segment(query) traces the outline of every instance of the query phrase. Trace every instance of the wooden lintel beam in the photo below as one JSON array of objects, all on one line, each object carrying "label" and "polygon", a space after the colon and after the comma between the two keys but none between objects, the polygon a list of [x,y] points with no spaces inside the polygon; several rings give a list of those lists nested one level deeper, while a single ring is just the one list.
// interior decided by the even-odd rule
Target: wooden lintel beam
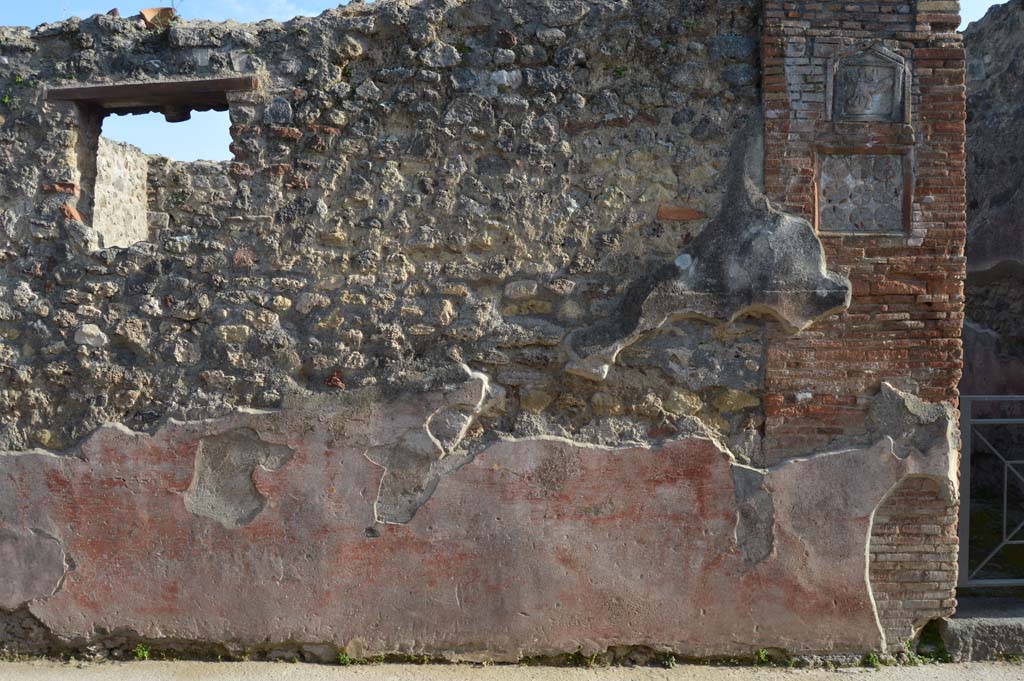
[{"label": "wooden lintel beam", "polygon": [[249,76],[182,81],[159,81],[112,85],[50,88],[47,92],[47,100],[52,101],[73,101],[92,104],[112,109],[173,104],[188,105],[193,102],[204,105],[226,102],[224,93],[232,91],[253,91],[259,86],[257,78]]}]

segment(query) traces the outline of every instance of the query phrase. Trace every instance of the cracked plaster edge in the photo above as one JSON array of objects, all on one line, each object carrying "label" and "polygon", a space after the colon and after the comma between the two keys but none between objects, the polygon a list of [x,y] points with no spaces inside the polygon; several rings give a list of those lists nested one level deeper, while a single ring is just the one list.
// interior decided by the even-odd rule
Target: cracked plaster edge
[{"label": "cracked plaster edge", "polygon": [[61,591],[69,574],[74,568],[75,563],[73,558],[68,553],[63,539],[59,538],[40,528],[32,527],[28,529],[32,534],[39,535],[55,542],[60,549],[63,571],[57,583],[48,595],[32,599],[23,605],[28,608],[33,615],[37,614],[32,609],[32,605],[37,602],[45,602]]},{"label": "cracked plaster edge", "polygon": [[[431,476],[434,480],[427,485],[432,488],[419,504],[417,510],[430,500],[442,479],[472,462],[496,445],[535,442],[553,442],[579,448],[594,449],[607,452],[620,452],[636,449],[660,449],[673,444],[693,440],[705,440],[715,446],[731,468],[742,468],[767,477],[792,465],[822,459],[847,455],[881,446],[898,461],[905,462],[919,457],[900,458],[895,452],[895,442],[891,436],[885,435],[865,445],[826,450],[786,459],[764,468],[740,462],[728,445],[699,419],[691,418],[699,432],[648,444],[643,443],[608,445],[593,443],[556,435],[534,435],[522,437],[502,434],[476,451],[469,453],[450,470]],[[240,408],[222,416],[196,420],[167,419],[153,434],[135,430],[120,422],[105,423],[70,448],[57,452],[38,448],[24,451],[0,451],[0,457],[38,455],[62,459],[81,451],[102,429],[111,429],[128,436],[153,438],[158,432],[178,430],[199,435],[205,426],[217,426],[213,435],[231,432],[233,419],[249,416],[272,416],[288,412],[286,408],[272,410]],[[454,405],[446,401],[425,418],[422,428],[440,453],[438,460],[444,459],[456,451],[472,424],[485,408],[488,401],[496,397],[492,390],[493,384],[487,374],[472,369],[464,363],[459,363],[468,380],[482,380],[481,395],[472,407],[473,413],[451,451],[446,451],[429,429],[430,419],[439,412]],[[412,519],[404,522],[382,519],[378,510],[388,466],[368,455],[375,445],[360,452],[364,459],[381,470],[377,493],[373,503],[374,523],[406,526]],[[268,444],[282,444],[257,424],[248,424],[258,438]],[[944,481],[952,481],[955,495],[959,493],[954,473],[956,456],[950,456],[949,476]],[[907,469],[896,485],[909,475],[920,475],[940,480],[941,476]],[[269,472],[279,471],[290,461],[273,470],[257,463],[252,474],[259,468]],[[869,540],[865,550],[871,550]]]},{"label": "cracked plaster edge", "polygon": [[[154,438],[160,434],[172,435],[189,434],[204,436],[222,434],[231,430],[233,421],[250,417],[270,417],[303,411],[286,402],[281,407],[266,409],[238,406],[221,415],[194,419],[183,419],[167,416],[156,421],[147,430],[137,430],[122,421],[105,421],[67,447],[60,449],[37,447],[21,450],[0,450],[0,458],[36,455],[61,459],[72,457],[86,460],[81,448],[87,445],[101,433],[111,431],[130,437]],[[486,407],[488,397],[495,398],[497,385],[485,374],[472,369],[463,363],[458,363],[466,372],[468,380],[483,379],[485,389],[485,398],[481,403],[482,408]],[[346,407],[355,394],[362,390],[373,391],[373,386],[338,395],[331,393],[310,393],[328,399],[340,408]],[[245,425],[257,433],[261,440],[270,444],[280,444],[276,439],[266,440],[274,435],[274,429],[263,427],[257,423]],[[433,412],[428,419],[438,411],[452,405],[446,403]],[[204,434],[204,429],[210,427],[210,432]],[[440,392],[440,390],[428,391],[423,392]]]},{"label": "cracked plaster edge", "polygon": [[888,641],[884,626],[882,624],[876,597],[871,578],[871,563],[870,559],[871,547],[871,540],[874,530],[876,514],[885,502],[908,476],[904,476],[893,483],[879,502],[875,505],[870,514],[864,544],[864,582],[874,622],[880,638],[880,650],[884,651],[888,649]]},{"label": "cracked plaster edge", "polygon": [[[706,440],[714,444],[728,459],[731,464],[764,474],[772,473],[794,464],[876,448],[884,442],[887,450],[898,461],[907,461],[895,454],[895,442],[891,436],[883,435],[869,444],[824,450],[805,455],[786,458],[766,468],[740,462],[728,446],[698,419],[694,417],[692,421],[699,426],[702,432],[671,438],[648,444],[639,443],[611,445],[585,441],[559,435],[547,434],[520,436],[502,433],[473,454],[471,460],[497,444],[508,443],[524,443],[533,441],[554,442],[575,447],[609,451],[621,451],[640,448],[659,449],[672,444],[689,440]],[[111,429],[130,436],[153,438],[154,434],[135,430],[120,422],[105,422],[78,442],[65,450],[51,450],[37,447],[29,450],[0,450],[0,458],[28,456],[40,456],[58,459],[65,459],[80,451],[82,447],[92,441],[101,431]],[[239,416],[270,416],[280,414],[290,410],[237,410],[223,416],[197,420],[167,420],[168,425],[192,432],[200,431],[202,426],[218,425]],[[267,431],[254,426],[248,426],[256,433],[260,440],[269,444],[278,444],[275,439],[266,440]],[[386,471],[386,466],[368,456],[368,451],[378,445],[373,445],[360,452],[368,461]],[[223,434],[232,428],[218,428],[209,435]],[[446,405],[434,411],[426,419],[423,427],[426,428],[426,422]],[[452,454],[464,438],[464,434],[451,452],[445,452],[445,456]],[[433,442],[443,451],[438,440],[428,432]],[[930,404],[950,404],[948,401]],[[261,464],[256,464],[260,469],[265,467]],[[161,432],[163,426],[155,432]]]},{"label": "cracked plaster edge", "polygon": [[[501,399],[504,393],[498,395],[498,387],[486,373],[475,370],[461,362],[457,364],[466,374],[466,382],[481,381],[480,393],[474,403],[451,401],[446,394],[442,404],[427,415],[423,422],[416,430],[421,430],[429,439],[435,448],[437,455],[436,461],[441,461],[448,458],[457,451],[474,423],[492,400]],[[433,418],[446,409],[461,407],[469,407],[470,414],[450,449],[446,449],[430,429],[430,424]],[[377,493],[372,506],[375,524],[396,525],[407,525],[415,516],[415,512],[406,522],[389,520],[381,516],[379,508],[383,497],[385,480],[389,472],[387,464],[370,456],[370,451],[386,445],[378,444],[367,445],[361,452],[362,457],[371,464],[381,470],[380,479],[377,486]],[[431,499],[443,474],[434,474],[431,470],[428,474],[422,501],[416,506],[416,511]],[[451,470],[444,473],[449,474],[470,463],[491,445],[486,445],[479,450],[468,455]],[[399,439],[413,429],[409,429],[399,435]]]},{"label": "cracked plaster edge", "polygon": [[[29,527],[22,526],[21,530],[23,534],[39,537],[53,542],[57,547],[60,553],[62,572],[55,584],[48,594],[36,596],[26,600],[13,608],[0,608],[0,612],[11,612],[25,607],[33,616],[42,621],[34,609],[35,605],[44,603],[58,594],[63,588],[68,576],[74,569],[76,564],[72,556],[68,552],[63,539],[41,528],[33,526]],[[13,526],[0,526],[9,528],[13,532],[17,532]]]},{"label": "cracked plaster edge", "polygon": [[911,479],[920,478],[931,480],[939,483],[940,489],[951,490],[950,499],[953,503],[959,504],[959,488],[958,477],[954,476],[945,478],[939,475],[916,472],[905,472],[902,476],[895,480],[872,510],[870,514],[865,540],[865,547],[864,558],[865,562],[864,579],[871,609],[880,637],[882,651],[888,650],[889,642],[883,625],[881,621],[875,593],[870,576],[871,564],[870,558],[871,546],[871,540],[875,525],[875,519],[878,511],[904,482]]}]

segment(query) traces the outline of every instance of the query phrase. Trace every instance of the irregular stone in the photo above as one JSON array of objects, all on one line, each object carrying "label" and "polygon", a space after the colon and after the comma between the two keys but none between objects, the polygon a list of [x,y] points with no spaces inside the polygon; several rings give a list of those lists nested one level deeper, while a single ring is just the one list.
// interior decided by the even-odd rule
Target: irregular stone
[{"label": "irregular stone", "polygon": [[713,404],[716,410],[725,413],[735,412],[760,406],[761,401],[757,396],[734,389],[726,389],[714,398]]},{"label": "irregular stone", "polygon": [[293,110],[289,101],[281,97],[275,97],[265,109],[264,119],[267,124],[282,126],[287,126],[291,124],[293,119]]},{"label": "irregular stone", "polygon": [[337,46],[338,53],[343,57],[349,59],[354,59],[359,57],[364,54],[365,49],[362,43],[351,36],[344,36]]},{"label": "irregular stone", "polygon": [[505,297],[514,300],[521,300],[530,298],[536,295],[539,287],[538,281],[530,280],[521,280],[508,283],[505,287],[504,292]]},{"label": "irregular stone", "polygon": [[11,297],[12,303],[15,308],[23,310],[27,308],[38,299],[38,295],[34,293],[26,282],[19,282],[15,287]]},{"label": "irregular stone", "polygon": [[512,89],[518,88],[522,83],[522,72],[518,70],[499,70],[491,73],[491,82],[500,87],[504,87]]},{"label": "irregular stone", "polygon": [[704,404],[699,395],[697,395],[689,391],[677,389],[671,391],[667,398],[663,402],[663,407],[668,412],[677,415],[692,415],[697,413],[703,408]]},{"label": "irregular stone", "polygon": [[513,64],[516,60],[516,56],[514,51],[507,49],[498,48],[493,52],[492,60],[495,65],[501,66]]},{"label": "irregular stone", "polygon": [[419,60],[426,66],[433,68],[446,68],[458,65],[461,61],[461,57],[457,49],[453,46],[439,41],[435,41],[423,49],[418,54]]},{"label": "irregular stone", "polygon": [[554,47],[561,44],[565,40],[566,36],[565,32],[557,28],[545,28],[537,31],[537,39],[544,45],[548,47]]},{"label": "irregular stone", "polygon": [[77,344],[91,347],[100,348],[106,346],[109,342],[109,338],[96,324],[83,324],[75,333],[74,339]]},{"label": "irregular stone", "polygon": [[539,413],[545,410],[553,401],[555,396],[550,389],[542,387],[529,387],[523,391],[520,400],[520,405],[524,410],[535,413]]},{"label": "irregular stone", "polygon": [[250,338],[252,334],[252,329],[245,325],[225,325],[218,328],[216,331],[217,336],[220,341],[226,343],[246,343]]},{"label": "irregular stone", "polygon": [[356,88],[355,91],[356,95],[361,99],[373,102],[378,101],[382,95],[380,88],[371,80],[367,79]]},{"label": "irregular stone", "polygon": [[553,306],[550,301],[540,300],[526,300],[508,304],[501,309],[504,316],[531,315],[538,314],[548,314],[553,310]]}]

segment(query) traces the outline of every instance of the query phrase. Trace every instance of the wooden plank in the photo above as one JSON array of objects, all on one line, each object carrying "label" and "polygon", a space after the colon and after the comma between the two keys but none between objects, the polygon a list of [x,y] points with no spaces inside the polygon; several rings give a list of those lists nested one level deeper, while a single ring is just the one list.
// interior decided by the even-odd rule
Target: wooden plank
[{"label": "wooden plank", "polygon": [[193,103],[202,104],[227,103],[223,93],[231,91],[250,91],[259,87],[257,78],[250,76],[183,81],[159,81],[112,85],[52,88],[47,90],[47,100],[52,101],[73,101],[96,104],[108,108],[140,107],[173,104],[189,105]]}]

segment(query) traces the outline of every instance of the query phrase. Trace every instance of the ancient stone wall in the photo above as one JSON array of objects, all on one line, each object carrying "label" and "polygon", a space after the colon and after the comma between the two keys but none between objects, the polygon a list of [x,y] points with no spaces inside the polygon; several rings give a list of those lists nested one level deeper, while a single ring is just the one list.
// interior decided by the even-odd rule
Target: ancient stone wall
[{"label": "ancient stone wall", "polygon": [[[956,506],[955,384],[959,374],[963,224],[963,63],[951,16],[930,3],[791,8],[731,0],[701,3],[465,0],[353,4],[312,19],[244,25],[185,22],[151,30],[136,17],[97,16],[29,29],[1,28],[0,216],[0,555],[11,578],[0,602],[2,644],[27,650],[123,647],[132,641],[256,652],[290,647],[312,657],[410,652],[465,659],[503,659],[630,646],[689,655],[737,655],[763,648],[834,654],[898,648],[928,617],[951,609],[952,573],[922,582],[948,596],[926,611],[908,600],[899,642],[878,611],[902,596],[866,577],[875,511],[908,476],[935,483]],[[108,111],[162,109],[172,118],[189,108],[229,108],[233,161],[189,164],[151,157],[131,186],[147,190],[146,241],[101,248],[104,181],[99,124]],[[155,98],[171,82],[178,100]]]},{"label": "ancient stone wall", "polygon": [[[482,33],[481,17],[495,10],[449,8],[453,34],[446,43],[432,24],[419,48],[397,39],[413,20],[429,24],[427,10],[389,9],[324,20],[257,27],[180,26],[158,37],[131,20],[102,17],[11,36],[34,45],[14,93],[24,113],[43,93],[25,83],[68,59],[82,68],[65,75],[97,83],[136,79],[159,63],[156,77],[197,77],[233,71],[266,73],[268,91],[236,97],[231,109],[236,160],[228,177],[201,165],[172,167],[166,193],[157,189],[153,210],[173,215],[166,238],[158,226],[157,251],[107,252],[102,276],[119,291],[97,296],[81,280],[58,285],[111,320],[131,325],[123,344],[165,347],[191,341],[203,347],[204,360],[184,366],[166,352],[121,358],[101,349],[92,360],[119,375],[85,390],[105,393],[103,407],[61,405],[68,418],[45,418],[58,441],[70,444],[101,422],[204,415],[232,406],[275,406],[293,384],[321,393],[337,371],[348,387],[402,381],[440,365],[464,360],[501,376],[510,403],[498,428],[569,434],[626,408],[621,397],[594,411],[586,384],[566,391],[567,408],[544,409],[562,396],[557,346],[568,331],[606,317],[633,273],[671,259],[717,210],[726,148],[740,121],[756,110],[757,6],[741,4],[713,19],[690,19],[655,3],[640,11],[584,6],[530,25],[544,37]],[[82,194],[75,165],[35,163],[54,193],[37,208],[53,218],[34,220],[30,211],[8,215],[8,232],[15,241],[45,224],[55,239],[63,210],[91,211],[60,191]],[[56,407],[14,408],[2,441],[20,448],[35,442],[32,423]],[[30,152],[76,158],[56,135],[76,136],[78,113],[69,109],[44,125],[55,132]],[[231,368],[233,388],[195,392],[189,384],[196,363]],[[648,380],[628,402],[671,400],[675,385]],[[160,261],[161,273],[144,292],[112,280],[139,276]],[[722,383],[696,381],[691,391],[722,391]],[[140,44],[130,60],[114,36]],[[71,308],[60,320],[70,329],[82,321]],[[658,423],[660,410],[654,403],[640,422]],[[592,38],[604,45],[592,55],[582,50]],[[90,232],[90,225],[72,220],[71,232]],[[207,305],[201,324],[189,310]],[[747,80],[732,86],[739,70]]]},{"label": "ancient stone wall", "polygon": [[956,578],[956,512],[955,497],[949,488],[930,478],[908,478],[897,487],[875,512],[870,543],[870,576],[880,622],[886,633],[886,640],[892,648],[904,645],[929,621],[946,616],[954,604],[948,586]]}]

